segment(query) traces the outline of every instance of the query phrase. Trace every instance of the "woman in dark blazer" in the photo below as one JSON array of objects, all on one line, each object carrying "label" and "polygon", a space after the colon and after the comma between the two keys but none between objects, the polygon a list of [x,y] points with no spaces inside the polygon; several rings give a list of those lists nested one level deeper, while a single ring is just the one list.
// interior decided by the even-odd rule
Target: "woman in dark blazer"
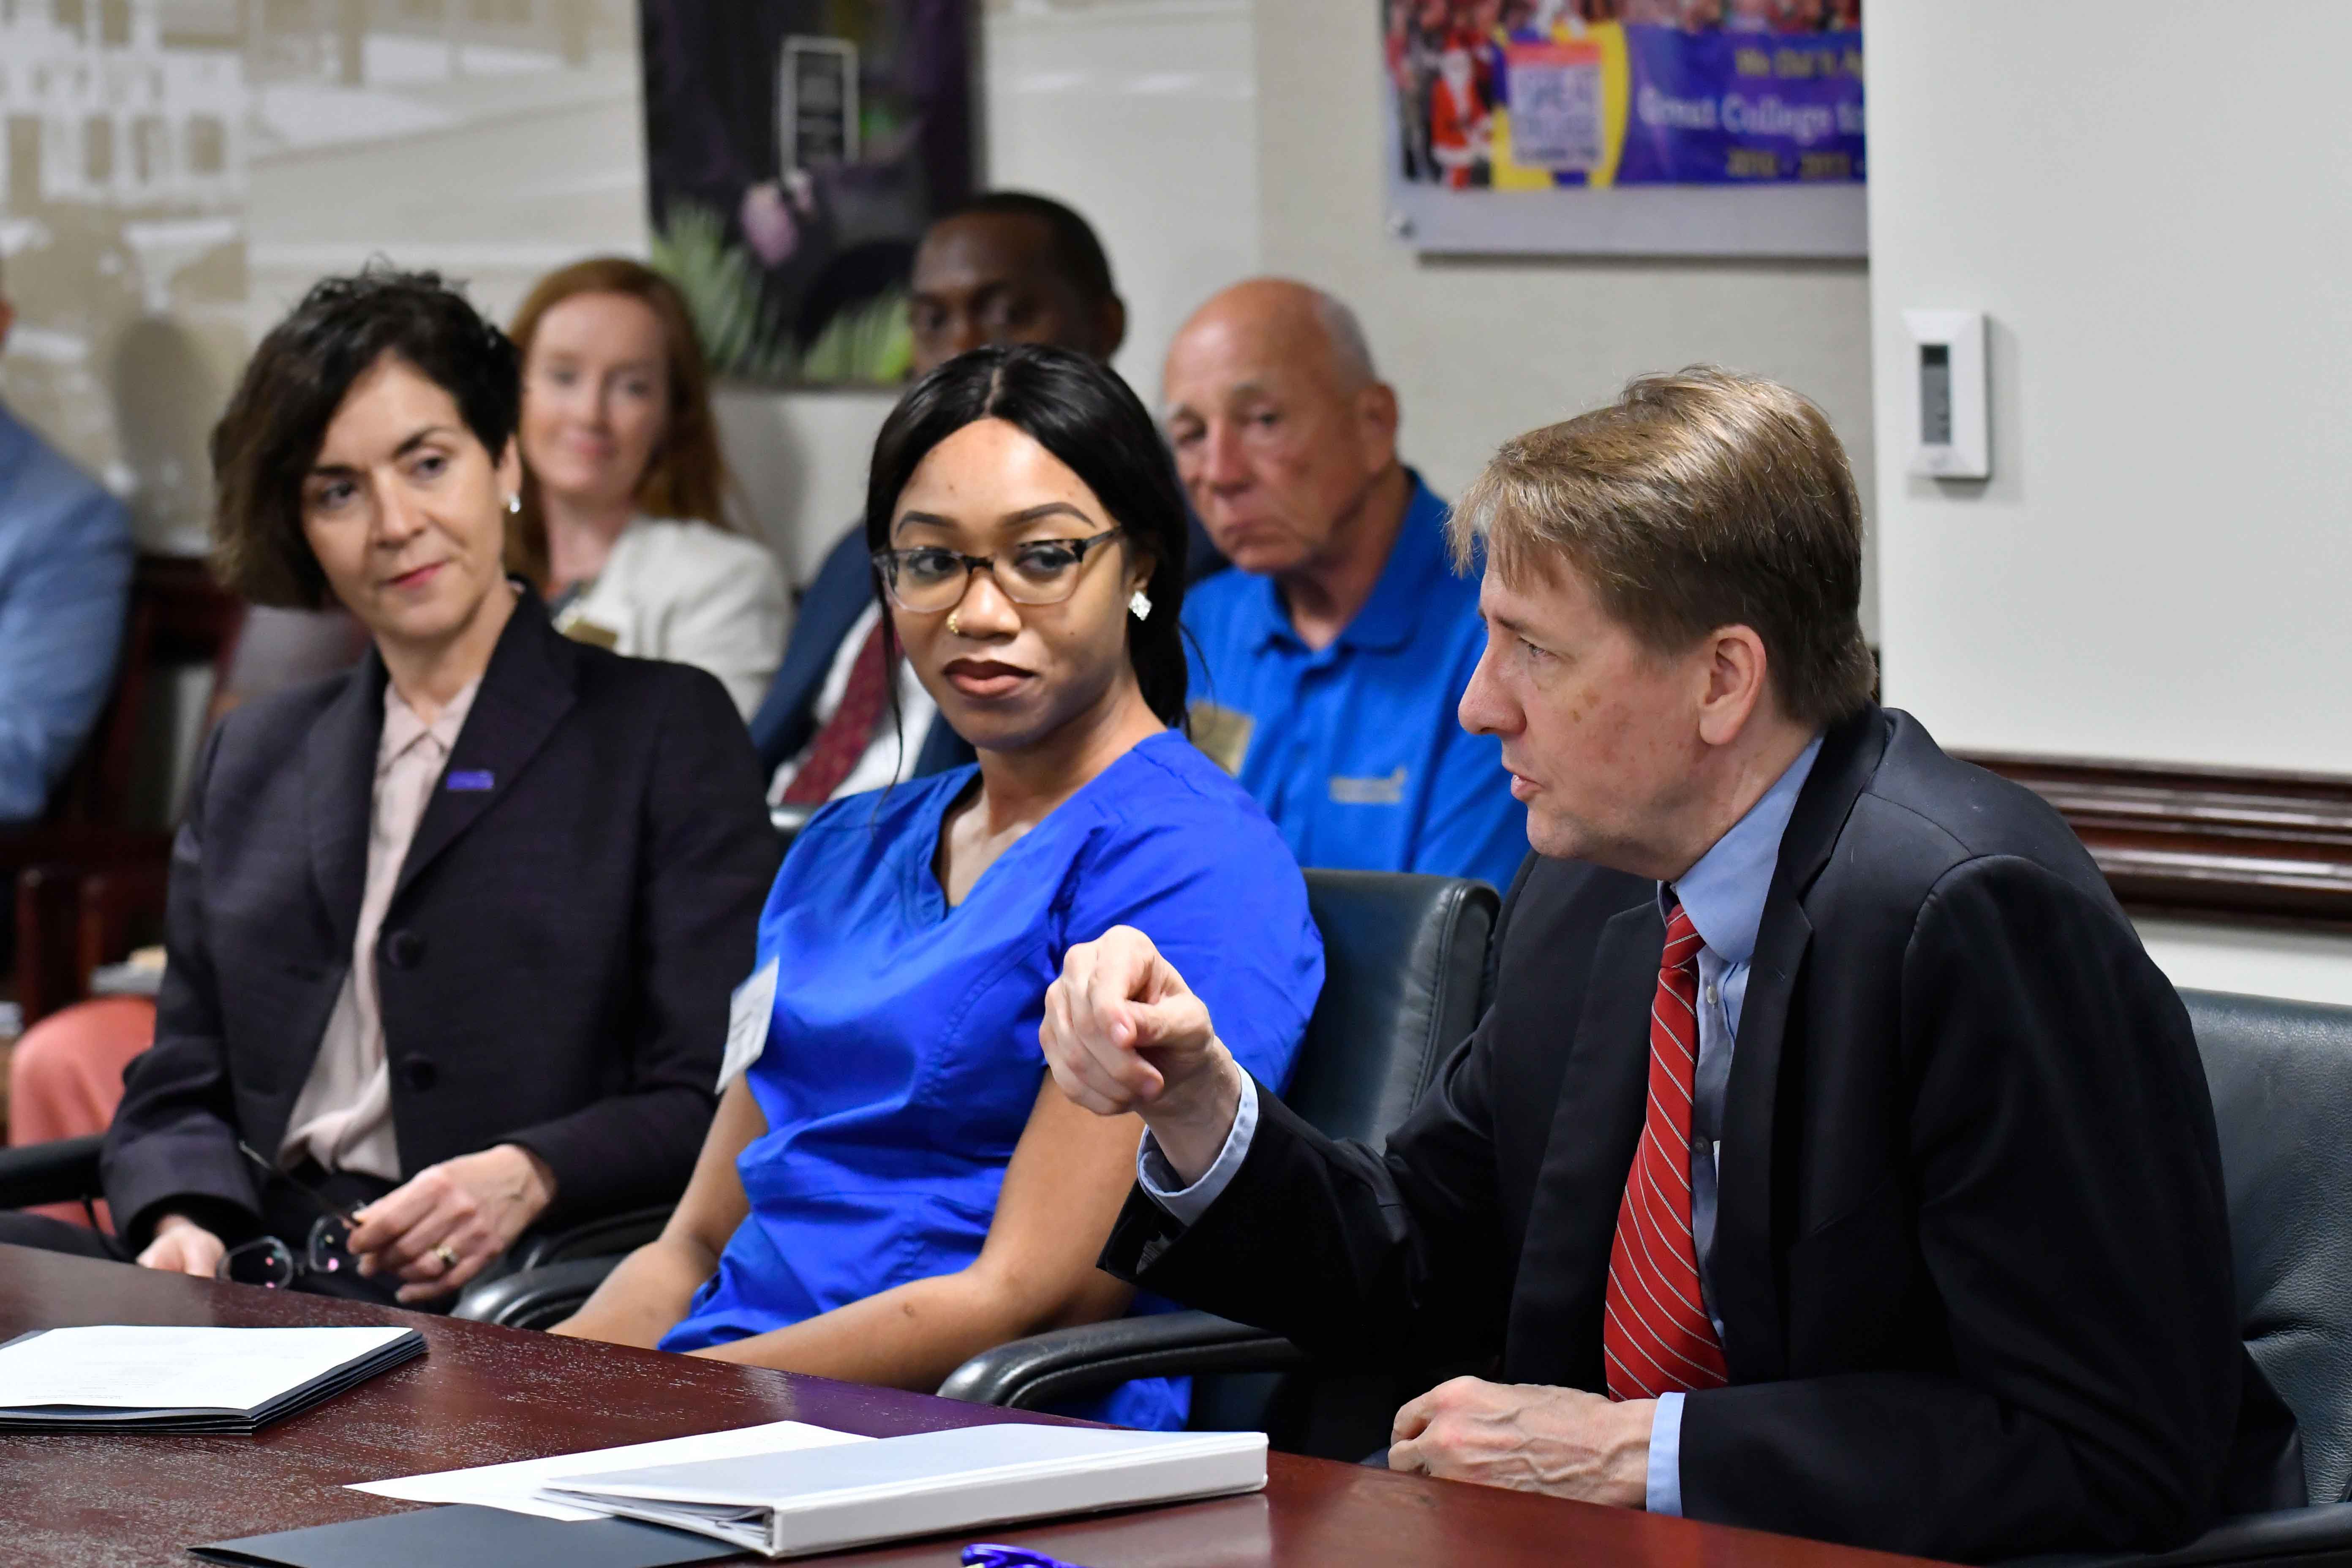
[{"label": "woman in dark blazer", "polygon": [[[565,639],[500,570],[503,521],[520,478],[512,441],[518,395],[512,345],[434,276],[373,272],[323,283],[262,343],[213,440],[219,500],[215,567],[230,586],[262,604],[343,603],[369,629],[374,647],[355,670],[241,708],[215,729],[196,771],[170,876],[167,966],[154,1047],[133,1064],[103,1152],[104,1187],[120,1235],[79,1243],[152,1267],[417,1301],[446,1299],[530,1228],[677,1197],[712,1114],[731,988],[750,968],[757,917],[778,858],[748,736],[722,687],[701,670],[620,657]],[[32,1239],[28,1216],[0,1216],[0,1240]],[[321,1216],[360,1207],[355,1227]]]}]

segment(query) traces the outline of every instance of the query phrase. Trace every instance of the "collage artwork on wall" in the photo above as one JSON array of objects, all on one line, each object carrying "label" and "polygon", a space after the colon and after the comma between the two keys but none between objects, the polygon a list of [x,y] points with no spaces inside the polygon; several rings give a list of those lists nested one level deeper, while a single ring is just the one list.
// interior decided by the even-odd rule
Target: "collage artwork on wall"
[{"label": "collage artwork on wall", "polygon": [[971,14],[965,0],[640,0],[653,262],[683,290],[717,372],[738,380],[801,385],[891,383],[903,379],[910,355],[905,288],[915,244],[930,218],[970,195],[974,182]]},{"label": "collage artwork on wall", "polygon": [[1426,252],[1859,257],[1865,254],[1864,66],[1861,0],[1375,0],[1381,7],[1389,225],[1396,237]]}]

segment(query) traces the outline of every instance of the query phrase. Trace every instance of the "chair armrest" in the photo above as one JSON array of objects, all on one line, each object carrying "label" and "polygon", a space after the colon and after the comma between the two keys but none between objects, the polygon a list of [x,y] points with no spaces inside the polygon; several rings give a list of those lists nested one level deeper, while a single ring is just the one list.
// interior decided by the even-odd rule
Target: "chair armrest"
[{"label": "chair armrest", "polygon": [[2162,1553],[2079,1554],[2053,1555],[2021,1560],[2012,1568],[2222,1568],[2226,1565],[2262,1564],[2268,1568],[2344,1568],[2352,1565],[2352,1501],[2304,1507],[2225,1520],[2189,1544]]},{"label": "chair armrest", "polygon": [[515,1270],[530,1270],[559,1263],[588,1258],[614,1258],[658,1238],[675,1206],[663,1205],[613,1213],[525,1238],[512,1255]]},{"label": "chair armrest", "polygon": [[513,1328],[545,1329],[572,1316],[620,1262],[620,1255],[574,1259],[521,1270],[471,1284],[461,1291],[450,1316]]},{"label": "chair armrest", "polygon": [[0,1149],[0,1209],[18,1208],[43,1204],[77,1201],[100,1194],[100,1152],[103,1135],[94,1135]]},{"label": "chair armrest", "polygon": [[1006,1343],[975,1356],[952,1372],[938,1389],[939,1396],[1013,1408],[1032,1409],[1080,1398],[1138,1377],[1275,1371],[1305,1364],[1307,1357],[1284,1338],[1202,1312],[1182,1311],[1126,1318],[1053,1331]]}]

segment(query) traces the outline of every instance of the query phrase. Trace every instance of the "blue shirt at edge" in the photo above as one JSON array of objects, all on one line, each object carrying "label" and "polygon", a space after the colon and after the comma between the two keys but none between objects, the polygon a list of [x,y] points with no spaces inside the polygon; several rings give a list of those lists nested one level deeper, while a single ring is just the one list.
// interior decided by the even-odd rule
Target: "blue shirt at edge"
[{"label": "blue shirt at edge", "polygon": [[133,538],[123,506],[0,405],[0,824],[39,818],[51,794],[95,725],[111,682],[134,564]]},{"label": "blue shirt at edge", "polygon": [[1328,647],[1310,651],[1295,633],[1272,578],[1229,569],[1188,591],[1182,617],[1192,637],[1191,686],[1196,739],[1230,766],[1238,749],[1237,778],[1267,811],[1302,866],[1472,876],[1506,889],[1528,851],[1524,806],[1511,796],[1496,737],[1469,735],[1459,724],[1456,708],[1485,643],[1476,581],[1454,574],[1444,533],[1448,507],[1410,469],[1412,490],[1400,534],[1369,601]]}]

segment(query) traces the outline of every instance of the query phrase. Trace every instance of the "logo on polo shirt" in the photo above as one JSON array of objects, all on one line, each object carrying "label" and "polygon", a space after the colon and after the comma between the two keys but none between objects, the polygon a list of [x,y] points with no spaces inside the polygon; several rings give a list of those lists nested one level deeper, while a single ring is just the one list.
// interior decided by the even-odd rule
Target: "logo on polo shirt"
[{"label": "logo on polo shirt", "polygon": [[1372,777],[1349,777],[1335,775],[1328,780],[1329,797],[1333,804],[1360,805],[1402,805],[1408,774],[1405,766],[1400,765],[1388,775]]},{"label": "logo on polo shirt", "polygon": [[1188,705],[1191,737],[1195,746],[1231,775],[1240,774],[1254,733],[1255,721],[1250,714],[1204,700],[1196,700]]}]

